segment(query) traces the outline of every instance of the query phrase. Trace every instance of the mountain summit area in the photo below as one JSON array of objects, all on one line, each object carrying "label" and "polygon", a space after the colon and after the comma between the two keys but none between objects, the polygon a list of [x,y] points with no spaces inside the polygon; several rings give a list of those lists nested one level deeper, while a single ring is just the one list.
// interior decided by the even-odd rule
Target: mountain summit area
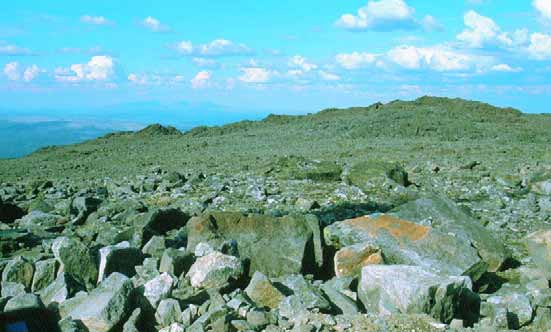
[{"label": "mountain summit area", "polygon": [[273,331],[500,331],[504,330],[551,331],[551,115],[532,114],[461,99],[422,97],[413,101],[395,101],[345,109],[330,109],[302,116],[270,115],[259,121],[244,121],[216,127],[197,127],[183,133],[174,127],[151,125],[141,130],[117,132],[74,145],[45,147],[23,158],[0,160],[0,257],[1,285],[0,310],[7,312],[22,308],[42,311],[57,331]]}]

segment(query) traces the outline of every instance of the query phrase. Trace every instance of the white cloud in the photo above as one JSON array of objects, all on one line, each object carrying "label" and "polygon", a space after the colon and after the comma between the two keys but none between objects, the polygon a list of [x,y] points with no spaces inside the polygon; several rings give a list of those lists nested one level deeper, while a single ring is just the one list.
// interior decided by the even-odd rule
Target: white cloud
[{"label": "white cloud", "polygon": [[12,63],[7,63],[4,67],[4,73],[9,80],[13,81],[17,81],[19,80],[21,75],[20,76],[19,63],[17,62],[10,62]]},{"label": "white cloud", "polygon": [[414,70],[419,69],[428,69],[442,72],[449,71],[463,71],[479,67],[485,65],[488,59],[484,57],[477,57],[472,55],[459,52],[443,46],[425,47],[427,48],[403,45],[391,49],[387,54],[390,61],[406,69]]},{"label": "white cloud", "polygon": [[142,74],[132,73],[127,76],[128,81],[132,84],[137,85],[154,85],[158,86],[163,85],[172,85],[180,83],[184,81],[184,76],[180,75],[170,75],[154,73],[150,74]]},{"label": "white cloud", "polygon": [[55,78],[59,81],[71,82],[90,81],[106,81],[111,79],[114,75],[115,63],[114,59],[109,56],[95,56],[86,64],[72,64],[69,69],[63,68],[57,68]]},{"label": "white cloud", "polygon": [[208,87],[211,77],[211,73],[207,71],[201,71],[196,74],[196,76],[189,82],[191,82],[192,88],[197,89]]},{"label": "white cloud", "polygon": [[306,58],[299,55],[298,55],[291,57],[288,64],[289,66],[295,68],[299,68],[304,72],[308,72],[314,69],[317,69],[317,65],[312,63],[309,63],[307,59]]},{"label": "white cloud", "polygon": [[14,81],[18,81],[22,80],[26,82],[30,82],[36,78],[42,70],[36,65],[32,65],[27,67],[23,70],[18,62],[10,62],[5,65],[3,70],[5,75],[9,80]]},{"label": "white cloud", "polygon": [[457,39],[465,43],[470,47],[477,48],[483,47],[487,42],[494,42],[500,34],[500,27],[490,18],[483,16],[472,10],[464,14],[464,23],[467,27],[464,31],[457,35]]},{"label": "white cloud", "polygon": [[408,6],[404,0],[369,0],[366,6],[361,8],[357,11],[357,15],[349,14],[345,14],[336,22],[337,26],[350,30],[366,30],[370,29],[379,30],[390,30],[399,29],[416,28],[418,25],[414,18],[414,9]]},{"label": "white cloud", "polygon": [[321,78],[326,81],[337,81],[341,79],[341,77],[333,73],[328,72],[321,70],[318,72]]},{"label": "white cloud", "polygon": [[30,50],[29,49],[20,47],[15,45],[7,44],[4,43],[0,41],[0,55],[17,56],[27,55],[31,55],[32,54]]},{"label": "white cloud", "polygon": [[444,30],[444,29],[443,25],[438,22],[436,18],[431,15],[426,15],[421,22],[421,25],[425,31],[439,31]]},{"label": "white cloud", "polygon": [[81,22],[94,25],[107,25],[111,23],[110,21],[103,16],[95,16],[85,15],[80,17]]},{"label": "white cloud", "polygon": [[146,28],[154,32],[165,32],[170,31],[170,29],[167,25],[163,24],[157,19],[153,17],[149,16],[142,20],[141,24]]},{"label": "white cloud", "polygon": [[491,67],[491,71],[502,72],[510,72],[508,73],[514,72],[518,72],[522,71],[522,68],[518,67],[511,67],[510,65],[506,64],[496,64]]},{"label": "white cloud", "polygon": [[219,66],[219,64],[216,60],[204,58],[196,57],[192,59],[192,60],[194,64],[200,67],[211,68],[218,68]]},{"label": "white cloud", "polygon": [[335,59],[340,66],[346,69],[356,69],[371,65],[375,63],[377,59],[377,55],[370,53],[366,53],[352,52],[354,53],[344,54],[346,53],[336,55]]},{"label": "white cloud", "polygon": [[540,33],[533,33],[530,38],[530,43],[527,49],[528,53],[534,58],[540,60],[546,60],[551,59],[551,35]]},{"label": "white cloud", "polygon": [[33,65],[31,66],[26,68],[23,74],[23,80],[27,82],[29,82],[33,80],[39,75],[40,71],[39,67],[37,65]]},{"label": "white cloud", "polygon": [[534,0],[533,3],[534,8],[536,9],[543,18],[551,20],[551,1],[547,0]]},{"label": "white cloud", "polygon": [[237,44],[225,39],[216,39],[209,43],[195,46],[191,41],[182,41],[175,45],[176,51],[183,55],[194,55],[200,57],[212,57],[233,56],[248,55],[252,53],[252,50],[244,44]]},{"label": "white cloud", "polygon": [[264,83],[270,80],[274,73],[269,70],[261,67],[249,67],[241,69],[243,73],[239,78],[240,81],[247,83]]}]

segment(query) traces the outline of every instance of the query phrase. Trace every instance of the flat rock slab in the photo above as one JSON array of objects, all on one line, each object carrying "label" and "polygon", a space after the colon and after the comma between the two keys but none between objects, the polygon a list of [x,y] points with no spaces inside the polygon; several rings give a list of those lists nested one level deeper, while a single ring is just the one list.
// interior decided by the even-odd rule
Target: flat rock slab
[{"label": "flat rock slab", "polygon": [[368,313],[386,316],[397,313],[412,314],[426,313],[443,322],[448,323],[454,318],[468,319],[478,313],[480,300],[476,294],[471,291],[472,285],[471,280],[467,277],[454,277],[436,274],[418,266],[396,265],[371,265],[363,268],[358,288],[358,295]]},{"label": "flat rock slab", "polygon": [[[478,256],[476,250],[470,245],[451,235],[440,232],[430,227],[417,224],[388,215],[379,215],[372,217],[366,216],[335,223],[325,228],[324,233],[326,243],[337,248],[343,248],[358,244],[373,248],[381,248],[384,261],[389,264],[400,264],[421,266],[425,269],[449,275],[469,275],[476,279],[485,271],[485,265]],[[353,267],[347,266],[346,271],[353,271]],[[358,265],[366,263],[360,260]]]},{"label": "flat rock slab", "polygon": [[187,251],[193,252],[198,243],[204,242],[209,243],[216,249],[226,241],[236,240],[240,258],[250,260],[249,276],[258,271],[269,277],[273,277],[304,272],[314,272],[323,265],[323,255],[319,222],[315,216],[287,216],[279,218],[262,215],[250,215],[246,216],[238,213],[214,213],[190,219],[187,225],[188,233],[188,240]]},{"label": "flat rock slab", "polygon": [[457,237],[459,241],[463,242],[476,248],[480,257],[488,264],[488,270],[491,272],[497,272],[512,255],[505,247],[502,241],[498,239],[466,210],[457,205],[449,199],[433,195],[415,200],[400,206],[395,209],[390,211],[389,213],[403,219],[409,220],[420,223],[430,223],[432,227],[444,233],[452,234]]},{"label": "flat rock slab", "polygon": [[527,236],[524,241],[525,245],[532,260],[541,271],[545,274],[548,279],[551,279],[551,229],[547,230],[540,230],[532,233]]}]

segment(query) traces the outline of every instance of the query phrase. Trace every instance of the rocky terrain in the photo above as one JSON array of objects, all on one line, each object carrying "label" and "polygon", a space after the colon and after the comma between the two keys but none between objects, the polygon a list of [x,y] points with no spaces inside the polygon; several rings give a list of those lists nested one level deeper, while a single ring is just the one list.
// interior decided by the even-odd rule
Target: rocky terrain
[{"label": "rocky terrain", "polygon": [[24,158],[0,161],[0,260],[1,282],[0,311],[39,310],[55,321],[59,331],[183,331],[306,331],[551,331],[551,115],[527,115],[518,111],[465,100],[425,97],[410,102],[398,101],[361,108],[331,109],[303,116],[270,116],[259,122],[246,121],[219,127],[200,127],[181,134],[176,128],[153,125],[140,131],[115,133],[76,145],[44,148]]}]

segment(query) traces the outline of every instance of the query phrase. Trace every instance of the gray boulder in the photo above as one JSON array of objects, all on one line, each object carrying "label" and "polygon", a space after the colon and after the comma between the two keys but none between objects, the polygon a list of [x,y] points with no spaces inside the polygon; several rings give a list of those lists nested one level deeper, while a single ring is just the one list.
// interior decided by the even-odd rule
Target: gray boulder
[{"label": "gray boulder", "polygon": [[61,272],[55,280],[55,281],[39,292],[39,294],[45,304],[48,305],[53,302],[62,303],[66,300],[74,296],[78,292],[84,290],[84,286],[72,277],[72,275],[64,272]]},{"label": "gray boulder", "polygon": [[31,292],[36,292],[41,290],[46,287],[54,281],[56,277],[56,267],[57,263],[55,259],[47,259],[45,260],[37,261],[35,264],[35,270],[33,279],[31,287]]},{"label": "gray boulder", "polygon": [[243,273],[243,267],[241,261],[236,257],[223,254],[219,252],[214,252],[197,259],[186,274],[186,276],[190,278],[191,286],[198,288],[222,288],[227,286],[234,281],[240,279]]},{"label": "gray boulder", "polygon": [[189,270],[194,260],[194,255],[182,249],[167,248],[164,252],[161,258],[159,269],[159,272],[167,272],[173,275],[178,276],[184,272]]},{"label": "gray boulder", "polygon": [[89,288],[91,288],[96,284],[98,272],[95,260],[88,247],[77,239],[66,237],[62,237],[55,239],[52,245],[52,250],[56,259],[60,264],[60,272],[65,272],[70,273]]},{"label": "gray boulder", "polygon": [[314,272],[323,265],[323,255],[319,222],[315,216],[288,216],[277,218],[265,215],[250,215],[246,216],[238,213],[213,213],[193,218],[187,223],[188,239],[187,250],[193,252],[198,243],[205,242],[218,249],[224,242],[233,240],[237,241],[239,256],[250,261],[250,275],[258,271],[270,277],[306,272]]},{"label": "gray boulder", "polygon": [[173,299],[163,299],[159,304],[155,313],[155,320],[160,326],[165,327],[171,324],[179,321],[182,313],[180,306],[177,300]]},{"label": "gray boulder", "polygon": [[44,307],[44,305],[38,296],[34,294],[22,294],[14,297],[9,300],[4,307],[4,311],[8,312],[9,311],[14,311],[22,309],[39,309]]},{"label": "gray boulder", "polygon": [[19,283],[15,282],[2,282],[1,285],[1,297],[3,298],[14,297],[26,293],[24,284]]},{"label": "gray boulder", "polygon": [[259,307],[266,307],[270,309],[274,309],[278,307],[280,303],[285,296],[280,290],[275,287],[272,283],[265,275],[260,272],[255,272],[252,277],[250,282],[245,291],[248,297]]},{"label": "gray boulder", "polygon": [[177,280],[167,273],[163,273],[144,284],[144,291],[143,295],[147,300],[152,308],[157,308],[158,303],[162,300],[168,298]]},{"label": "gray boulder", "polygon": [[2,274],[2,282],[12,282],[19,283],[25,286],[25,289],[30,289],[33,277],[34,269],[33,264],[26,259],[20,256],[19,256],[7,262],[9,263],[4,267]]},{"label": "gray boulder", "polygon": [[99,250],[100,256],[100,261],[98,275],[98,284],[107,276],[114,272],[118,272],[130,277],[134,276],[136,273],[135,266],[140,265],[143,261],[143,255],[140,249],[130,246],[130,243],[125,241],[115,245],[104,247]]},{"label": "gray boulder", "polygon": [[547,229],[543,229],[532,233],[527,236],[524,240],[525,245],[528,252],[532,260],[541,271],[546,275],[548,279],[551,279],[551,230]]},{"label": "gray boulder", "polygon": [[107,332],[111,330],[125,319],[129,313],[130,307],[130,294],[133,288],[130,279],[122,274],[114,272],[95,289],[87,295],[79,295],[64,302],[59,306],[59,311],[62,318],[71,317],[82,322],[89,331]]},{"label": "gray boulder", "polygon": [[435,274],[418,266],[396,265],[371,265],[363,268],[358,288],[358,296],[368,313],[386,316],[399,313],[408,314],[419,314],[424,313],[428,314],[444,323],[448,323],[455,318],[463,319],[469,322],[475,321],[478,314],[480,300],[476,294],[472,292],[472,285],[469,277],[455,277]]}]

